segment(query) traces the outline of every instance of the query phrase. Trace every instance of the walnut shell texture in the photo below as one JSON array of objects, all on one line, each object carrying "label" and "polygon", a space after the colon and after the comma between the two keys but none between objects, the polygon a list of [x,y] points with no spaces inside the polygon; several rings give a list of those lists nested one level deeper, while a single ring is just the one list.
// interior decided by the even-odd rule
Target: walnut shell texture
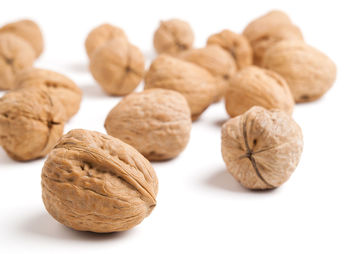
[{"label": "walnut shell texture", "polygon": [[177,19],[170,19],[172,20],[162,21],[159,27],[154,34],[153,43],[156,50],[159,54],[166,53],[172,55],[176,55],[181,52],[192,48],[193,43],[194,39],[194,34],[191,27],[187,22]]},{"label": "walnut shell texture", "polygon": [[294,100],[286,81],[278,74],[268,70],[253,66],[249,66],[241,70],[235,75],[230,84],[225,97],[225,104],[227,112],[232,118],[241,114],[242,114],[254,106],[260,106],[269,109],[279,109],[284,111],[289,114],[292,114],[294,106]]},{"label": "walnut shell texture", "polygon": [[184,150],[189,140],[192,122],[190,109],[186,100],[183,95],[175,91],[164,89],[148,89],[139,93],[133,93],[125,97],[111,110],[106,119],[105,126],[108,134],[117,138],[131,145],[135,148],[148,159],[156,161],[170,159],[175,157]]},{"label": "walnut shell texture", "polygon": [[148,216],[156,205],[156,197],[158,189],[158,182],[155,172],[148,160],[133,148],[120,140],[97,132],[78,129],[75,129],[63,136],[49,155],[42,170],[42,198],[48,212],[59,222],[76,230],[97,232],[102,233],[128,230],[141,222],[144,218]]},{"label": "walnut shell texture", "polygon": [[269,189],[278,187],[287,181],[297,166],[299,162],[303,148],[303,139],[301,129],[295,121],[290,116],[279,110],[267,110],[261,107],[256,106],[240,116],[231,119],[224,124],[222,128],[222,155],[228,170],[233,176],[238,181],[245,187],[251,189]]},{"label": "walnut shell texture", "polygon": [[336,78],[336,64],[327,56],[325,54],[301,41],[281,41],[273,46],[267,51],[263,60],[263,66],[268,69],[272,70],[281,75],[287,82],[296,102],[304,102],[313,101],[323,96],[332,86]]}]

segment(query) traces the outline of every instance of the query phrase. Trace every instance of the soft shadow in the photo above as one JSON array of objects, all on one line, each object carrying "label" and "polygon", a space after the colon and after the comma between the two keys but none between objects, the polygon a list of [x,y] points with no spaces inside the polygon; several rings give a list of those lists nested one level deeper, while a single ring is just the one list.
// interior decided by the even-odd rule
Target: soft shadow
[{"label": "soft shadow", "polygon": [[105,93],[104,92],[97,84],[92,84],[88,85],[80,86],[80,88],[82,91],[84,96],[92,98],[99,98],[108,96],[110,96]]},{"label": "soft shadow", "polygon": [[17,164],[20,163],[10,158],[3,149],[4,148],[0,147],[0,163],[1,169],[5,169],[5,166],[8,166]]},{"label": "soft shadow", "polygon": [[146,59],[147,60],[152,62],[157,56],[157,53],[154,51],[156,50],[151,49],[143,51],[143,53]]},{"label": "soft shadow", "polygon": [[220,127],[221,129],[222,125],[229,119],[222,119],[214,121],[214,125]]},{"label": "soft shadow", "polygon": [[68,69],[71,71],[78,73],[87,73],[89,72],[88,65],[87,63],[72,63],[68,65],[67,68]]}]

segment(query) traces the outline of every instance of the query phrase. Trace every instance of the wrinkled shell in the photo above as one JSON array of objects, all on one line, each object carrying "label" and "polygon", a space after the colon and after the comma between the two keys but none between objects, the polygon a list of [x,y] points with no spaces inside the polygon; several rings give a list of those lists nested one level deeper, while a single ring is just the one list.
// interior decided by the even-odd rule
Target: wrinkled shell
[{"label": "wrinkled shell", "polygon": [[164,160],[173,158],[183,151],[189,140],[191,128],[191,113],[186,100],[180,93],[171,90],[161,89],[149,89],[139,93],[133,93],[123,98],[111,111],[106,118],[105,125],[108,134],[117,138],[131,145],[147,158],[150,160]]},{"label": "wrinkled shell", "polygon": [[113,39],[118,38],[125,39],[127,42],[127,37],[125,33],[122,29],[112,25],[108,24],[102,24],[92,30],[88,35],[85,42],[85,48],[89,58],[91,58],[95,50],[102,46],[107,42]]},{"label": "wrinkled shell", "polygon": [[254,107],[242,115],[231,119],[224,124],[222,128],[222,154],[228,170],[234,177],[238,181],[247,188],[254,189],[269,189],[277,187],[287,181],[297,166],[303,149],[303,139],[301,130],[297,123],[288,115],[282,111],[276,110],[266,110],[261,107]]},{"label": "wrinkled shell", "polygon": [[25,41],[19,37],[15,35],[7,33],[0,33],[0,90],[4,90],[13,89],[14,85],[15,75],[20,71],[31,66],[35,59],[35,53],[31,46]]},{"label": "wrinkled shell", "polygon": [[229,84],[229,80],[233,77],[236,72],[236,65],[230,54],[217,45],[210,45],[204,48],[194,49],[187,50],[178,56],[182,59],[191,62],[205,69],[211,73],[217,79],[218,93],[218,97],[214,100],[220,100],[225,93]]},{"label": "wrinkled shell", "polygon": [[276,43],[283,40],[299,40],[303,41],[303,37],[301,31],[297,26],[293,25],[291,21],[288,16],[284,13],[280,11],[272,11],[261,17],[251,22],[245,29],[243,33],[249,41],[253,49],[254,55],[254,64],[260,66],[261,66],[263,57],[266,51],[267,50]]},{"label": "wrinkled shell", "polygon": [[90,65],[90,71],[95,79],[108,94],[115,95],[124,95],[133,91],[142,80],[144,73],[144,57],[142,53],[138,48],[121,38],[117,38],[107,42],[95,51],[91,58]]},{"label": "wrinkled shell", "polygon": [[102,233],[127,230],[138,224],[151,213],[156,204],[156,197],[158,189],[158,183],[156,175],[150,163],[139,153],[135,149],[121,141],[110,136],[96,132],[84,130],[72,130],[62,138],[49,155],[42,170],[42,198],[48,212],[59,222],[76,230],[98,232]]},{"label": "wrinkled shell", "polygon": [[319,98],[327,92],[333,84],[336,78],[336,65],[330,58],[318,50],[300,41],[282,41],[269,49],[264,57],[263,66],[268,69],[270,69],[281,75],[287,82],[296,102],[302,102],[313,101]]},{"label": "wrinkled shell", "polygon": [[0,100],[0,144],[5,150],[10,157],[16,160],[25,161],[34,159],[45,156],[53,147],[61,136],[63,131],[65,117],[65,112],[60,102],[50,96],[48,90],[44,87],[37,88],[35,87],[30,87],[12,91],[5,94]]},{"label": "wrinkled shell", "polygon": [[194,64],[166,55],[161,55],[155,59],[151,65],[145,79],[145,89],[152,88],[161,88],[173,90],[181,93],[186,99],[190,107],[192,116],[192,120],[196,120],[201,114],[214,100],[218,96],[217,85],[215,82],[215,78],[206,70]]},{"label": "wrinkled shell", "polygon": [[267,109],[279,109],[284,111],[289,114],[292,114],[294,105],[294,100],[286,81],[279,75],[271,71],[256,67],[250,66],[239,71],[234,77],[231,82],[225,97],[225,105],[228,114],[232,117],[242,114],[254,106],[261,106]]},{"label": "wrinkled shell", "polygon": [[229,30],[224,30],[219,33],[211,35],[207,41],[207,45],[217,45],[229,52],[234,59],[237,65],[238,69],[241,69],[252,64],[253,58],[253,52],[249,42],[245,36],[240,34],[235,33]]},{"label": "wrinkled shell", "polygon": [[68,119],[67,120],[77,113],[80,107],[80,103],[82,98],[82,92],[74,82],[65,76],[56,72],[48,70],[33,68],[28,68],[18,74],[16,77],[15,86],[17,87],[15,88],[44,86],[47,87],[51,97],[56,97],[60,101],[62,105],[65,109]]},{"label": "wrinkled shell", "polygon": [[158,53],[165,53],[173,55],[176,55],[181,52],[192,48],[193,43],[194,39],[194,35],[192,29],[188,23],[184,21],[176,19],[172,19],[170,20],[161,22],[159,27],[156,31],[154,35],[153,42],[155,48]]}]

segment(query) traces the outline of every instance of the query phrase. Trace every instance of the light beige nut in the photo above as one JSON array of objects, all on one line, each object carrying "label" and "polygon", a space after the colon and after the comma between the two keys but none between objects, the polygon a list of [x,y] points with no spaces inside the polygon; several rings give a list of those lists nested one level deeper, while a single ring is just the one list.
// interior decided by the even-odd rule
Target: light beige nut
[{"label": "light beige nut", "polygon": [[66,112],[67,120],[77,113],[80,107],[82,97],[82,93],[78,86],[69,78],[59,73],[53,71],[35,68],[28,68],[19,73],[16,77],[15,86],[16,88],[29,87],[33,87],[44,86],[48,88],[49,93],[51,97],[56,97],[60,101]]},{"label": "light beige nut", "polygon": [[19,37],[13,34],[9,33],[0,33],[0,90],[6,90],[14,88],[14,82],[16,74],[20,71],[31,66],[35,59],[35,53],[31,46],[25,41]]},{"label": "light beige nut", "polygon": [[222,128],[222,155],[228,170],[238,182],[239,182],[245,187],[251,189],[269,189],[278,187],[287,181],[297,166],[299,162],[303,148],[303,140],[301,128],[298,125],[291,117],[282,111],[278,110],[267,110],[261,107],[256,106],[240,116],[231,119],[224,124]]},{"label": "light beige nut", "polygon": [[3,33],[11,33],[25,40],[33,49],[35,53],[36,58],[40,56],[43,51],[44,45],[43,36],[39,27],[34,21],[30,20],[19,20],[19,21],[7,24],[1,28],[0,29],[0,34]]},{"label": "light beige nut", "polygon": [[118,38],[124,39],[127,41],[128,39],[125,33],[121,28],[114,26],[110,24],[102,24],[92,30],[88,35],[85,42],[85,47],[88,57],[91,58],[95,50],[102,46],[107,42],[113,39]]},{"label": "light beige nut", "polygon": [[189,140],[192,122],[190,109],[186,100],[183,95],[175,91],[164,89],[148,89],[139,93],[133,93],[125,97],[111,110],[106,119],[105,126],[108,134],[117,138],[131,145],[135,148],[148,159],[156,161],[174,158],[184,150]]},{"label": "light beige nut", "polygon": [[182,59],[191,62],[205,69],[211,73],[217,80],[218,92],[218,97],[214,99],[216,101],[220,100],[225,94],[228,87],[229,81],[234,75],[237,69],[234,59],[230,55],[230,54],[217,45],[209,45],[204,48],[192,49],[185,51],[178,56]]},{"label": "light beige nut", "polygon": [[172,55],[176,55],[181,52],[192,48],[193,43],[194,39],[194,34],[191,27],[187,22],[177,19],[170,19],[172,20],[162,21],[159,27],[154,34],[153,43],[156,50],[159,54],[164,53],[170,54]]},{"label": "light beige nut", "polygon": [[254,64],[260,66],[261,66],[263,57],[267,49],[274,45],[276,43],[283,40],[299,40],[303,41],[303,37],[301,31],[297,26],[293,25],[290,19],[284,12],[278,11],[272,11],[261,17],[260,17],[248,24],[243,33],[249,41],[253,49],[254,55]]},{"label": "light beige nut", "polygon": [[120,140],[97,132],[76,129],[63,136],[49,155],[42,170],[42,198],[47,211],[59,222],[76,230],[103,233],[128,230],[143,221],[152,211],[156,205],[156,197],[158,189],[158,182],[155,172],[148,160],[133,148]]},{"label": "light beige nut", "polygon": [[245,36],[240,34],[235,33],[226,29],[218,33],[210,36],[207,41],[207,45],[218,45],[224,49],[231,54],[235,61],[238,69],[241,69],[252,64],[253,58],[253,52],[249,42]]},{"label": "light beige nut", "polygon": [[53,147],[61,136],[63,131],[65,117],[65,112],[60,102],[53,97],[50,96],[48,90],[44,87],[28,87],[11,91],[5,94],[0,100],[0,144],[11,158],[21,161],[25,161],[34,159],[45,156]]},{"label": "light beige nut", "polygon": [[263,60],[263,66],[268,69],[272,70],[281,75],[287,82],[296,102],[304,102],[313,101],[324,95],[332,86],[336,78],[336,65],[330,58],[318,50],[308,45],[301,41],[282,41],[276,44],[267,51]]},{"label": "light beige nut", "polygon": [[186,99],[191,110],[192,120],[196,120],[213,101],[218,95],[216,80],[208,71],[192,63],[163,54],[156,58],[151,65],[145,78],[145,89],[154,88],[161,88],[173,90],[181,93]]},{"label": "light beige nut", "polygon": [[275,72],[257,67],[251,66],[239,71],[232,79],[225,97],[225,104],[227,113],[232,117],[242,114],[254,106],[261,106],[267,109],[280,109],[291,115],[293,111],[294,104],[294,100],[286,81],[279,75]]}]

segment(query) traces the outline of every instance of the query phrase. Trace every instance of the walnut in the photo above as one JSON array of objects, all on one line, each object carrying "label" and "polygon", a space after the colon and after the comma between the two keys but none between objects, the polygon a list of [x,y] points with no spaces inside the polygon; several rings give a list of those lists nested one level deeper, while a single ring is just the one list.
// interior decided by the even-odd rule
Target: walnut
[{"label": "walnut", "polygon": [[255,106],[245,113],[226,122],[222,128],[222,155],[228,170],[241,184],[247,188],[254,189],[269,189],[278,187],[288,180],[299,162],[303,147],[303,141],[301,129],[295,121],[288,115],[282,111],[278,110],[267,110],[261,107]]},{"label": "walnut", "polygon": [[190,107],[192,116],[192,120],[196,120],[201,114],[218,96],[218,91],[215,79],[208,71],[192,63],[163,54],[159,56],[153,61],[145,78],[145,89],[152,88],[161,88],[173,90],[180,92],[186,99]]},{"label": "walnut", "polygon": [[279,75],[271,71],[257,67],[250,66],[239,71],[232,79],[225,97],[225,104],[227,112],[232,118],[245,112],[253,106],[261,106],[267,109],[279,109],[284,111],[289,114],[292,114],[294,105],[294,100],[286,81]]},{"label": "walnut", "polygon": [[63,136],[49,155],[42,170],[42,198],[48,212],[59,222],[76,230],[97,232],[101,233],[127,230],[138,224],[151,213],[156,205],[156,197],[158,189],[158,183],[156,175],[149,161],[133,148],[118,139],[97,132],[84,130],[73,130]]},{"label": "walnut", "polygon": [[301,41],[281,41],[270,48],[265,54],[262,65],[266,68],[274,71],[282,76],[287,82],[296,102],[302,102],[313,101],[324,95],[330,88],[333,84],[336,78],[336,65],[330,58],[318,50],[308,45]]},{"label": "walnut", "polygon": [[221,33],[214,34],[209,37],[207,41],[207,45],[217,45],[229,52],[234,59],[237,65],[238,69],[241,69],[252,64],[253,58],[253,52],[249,42],[244,35],[238,34],[226,29],[220,32]]},{"label": "walnut", "polygon": [[170,159],[175,157],[184,150],[189,140],[191,128],[191,113],[186,100],[180,93],[171,90],[163,89],[148,89],[139,93],[133,93],[123,98],[111,111],[106,118],[105,125],[108,134],[117,138],[131,145],[147,158],[154,161]]},{"label": "walnut", "polygon": [[162,21],[159,27],[154,34],[153,43],[156,50],[159,54],[164,53],[170,54],[172,55],[176,55],[181,52],[192,48],[193,43],[194,39],[194,35],[192,30],[190,26],[187,22],[177,19],[170,19],[172,20]]}]

